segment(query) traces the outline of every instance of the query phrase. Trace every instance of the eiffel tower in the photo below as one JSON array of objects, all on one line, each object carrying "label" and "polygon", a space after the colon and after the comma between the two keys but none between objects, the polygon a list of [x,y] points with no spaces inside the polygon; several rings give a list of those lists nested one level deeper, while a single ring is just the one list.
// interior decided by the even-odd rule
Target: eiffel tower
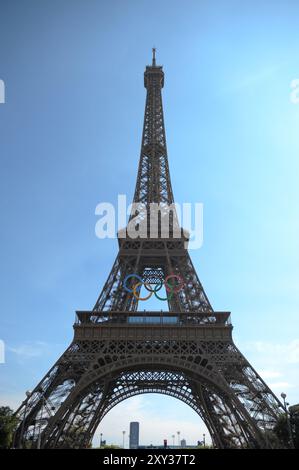
[{"label": "eiffel tower", "polygon": [[[169,211],[169,235],[164,237],[162,223],[167,213],[167,207],[173,207],[174,200],[169,171],[161,92],[164,85],[164,74],[162,66],[156,65],[155,49],[153,49],[152,65],[146,66],[143,83],[147,91],[141,150],[133,207],[128,224],[135,224],[137,236],[129,236],[127,228],[118,233],[119,252],[100,295],[92,311],[77,311],[73,341],[56,363],[17,410],[20,423],[15,434],[15,447],[48,448],[83,448],[88,447],[101,420],[114,406],[129,397],[144,393],[158,393],[177,398],[195,410],[208,428],[213,444],[218,448],[268,448],[267,436],[273,428],[282,409],[282,405],[262,379],[233,343],[230,313],[214,311],[201,284],[188,252],[188,233],[181,228],[177,234],[177,216],[174,210]],[[169,311],[137,310],[142,298],[141,288],[146,289],[146,295],[158,294],[163,284]],[[157,232],[152,236],[147,218],[152,204],[159,204],[161,208]],[[145,225],[142,237],[137,229]]]}]

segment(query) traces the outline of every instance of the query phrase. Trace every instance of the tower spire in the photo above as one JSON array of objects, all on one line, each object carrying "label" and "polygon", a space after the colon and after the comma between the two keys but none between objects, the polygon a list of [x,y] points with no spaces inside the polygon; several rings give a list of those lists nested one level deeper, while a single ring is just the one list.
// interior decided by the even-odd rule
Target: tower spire
[{"label": "tower spire", "polygon": [[140,158],[136,186],[134,196],[134,203],[142,203],[147,205],[151,203],[163,203],[172,204],[174,201],[169,171],[164,120],[163,111],[162,96],[161,91],[164,85],[164,74],[162,66],[156,65],[156,48],[152,48],[152,64],[147,66],[144,75],[144,85],[147,91],[145,109]]},{"label": "tower spire", "polygon": [[154,46],[152,49],[152,66],[154,66],[155,68],[156,64],[156,49]]}]

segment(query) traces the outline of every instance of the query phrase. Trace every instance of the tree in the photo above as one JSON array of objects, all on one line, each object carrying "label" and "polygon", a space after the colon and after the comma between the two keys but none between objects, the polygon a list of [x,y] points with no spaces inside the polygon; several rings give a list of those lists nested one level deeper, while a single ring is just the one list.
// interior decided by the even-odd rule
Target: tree
[{"label": "tree", "polygon": [[299,447],[299,405],[297,404],[298,405],[294,405],[289,408],[290,414],[290,421],[292,432],[294,446],[297,450]]},{"label": "tree", "polygon": [[283,445],[283,446],[288,447],[290,443],[290,437],[288,425],[287,416],[286,414],[281,414],[278,418],[278,419],[273,430],[275,434],[279,440]]},{"label": "tree", "polygon": [[18,419],[14,414],[13,410],[8,407],[0,407],[0,449],[7,449],[11,447],[13,442],[13,436],[15,431],[18,424]]}]

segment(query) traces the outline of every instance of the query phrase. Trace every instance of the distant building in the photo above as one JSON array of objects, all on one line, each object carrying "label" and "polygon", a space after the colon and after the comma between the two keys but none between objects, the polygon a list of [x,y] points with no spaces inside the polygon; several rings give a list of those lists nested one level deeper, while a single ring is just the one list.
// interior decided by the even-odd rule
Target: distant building
[{"label": "distant building", "polygon": [[183,439],[181,441],[181,447],[185,448],[186,446],[186,441],[187,440]]},{"label": "distant building", "polygon": [[132,449],[137,449],[139,445],[139,422],[130,422],[130,431],[129,448]]}]

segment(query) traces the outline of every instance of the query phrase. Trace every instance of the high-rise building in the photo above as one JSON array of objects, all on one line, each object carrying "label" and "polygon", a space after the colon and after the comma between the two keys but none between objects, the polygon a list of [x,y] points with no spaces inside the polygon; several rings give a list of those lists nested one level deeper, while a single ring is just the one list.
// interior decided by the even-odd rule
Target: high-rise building
[{"label": "high-rise building", "polygon": [[129,445],[130,449],[134,449],[138,448],[139,444],[139,422],[130,422],[130,434]]}]

